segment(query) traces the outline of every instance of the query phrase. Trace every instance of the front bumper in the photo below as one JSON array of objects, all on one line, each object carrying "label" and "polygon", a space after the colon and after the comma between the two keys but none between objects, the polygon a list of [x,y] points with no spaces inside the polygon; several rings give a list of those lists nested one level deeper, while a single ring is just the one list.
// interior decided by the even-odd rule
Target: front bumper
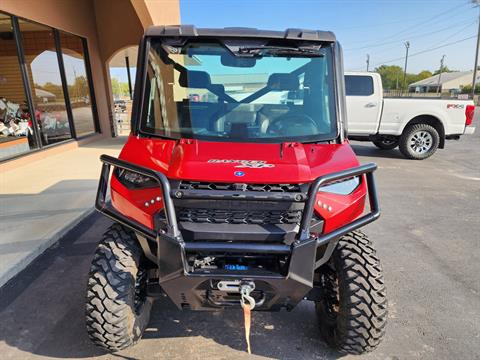
[{"label": "front bumper", "polygon": [[[231,280],[254,281],[256,290],[252,294],[258,302],[257,310],[278,310],[283,307],[290,310],[312,290],[313,286],[314,271],[328,261],[340,237],[377,219],[380,214],[373,173],[376,169],[376,164],[368,164],[319,177],[310,186],[306,196],[297,200],[305,203],[299,228],[291,244],[253,241],[233,241],[229,239],[220,241],[185,241],[179,228],[173,200],[175,196],[171,189],[170,182],[162,173],[102,154],[101,159],[103,165],[96,200],[96,210],[118,222],[134,230],[147,257],[158,265],[158,282],[164,291],[179,308],[187,308],[197,310],[211,310],[240,304],[238,295],[221,292],[215,285],[220,281]],[[106,200],[111,166],[138,173],[156,179],[162,192],[164,203],[163,213],[165,221],[154,230],[134,221],[118,211]],[[370,208],[368,213],[353,221],[331,232],[315,237],[310,233],[317,191],[325,184],[354,176],[364,176],[367,184]],[[230,254],[234,256],[284,256],[287,260],[287,270],[285,274],[259,269],[232,271],[220,269],[200,271],[189,266],[187,259],[189,254]],[[259,195],[254,193],[234,192],[222,193],[222,200],[241,198],[246,201],[289,201],[276,194]],[[200,192],[194,192],[189,195],[195,197],[210,196]],[[318,248],[323,249],[318,256]]]}]

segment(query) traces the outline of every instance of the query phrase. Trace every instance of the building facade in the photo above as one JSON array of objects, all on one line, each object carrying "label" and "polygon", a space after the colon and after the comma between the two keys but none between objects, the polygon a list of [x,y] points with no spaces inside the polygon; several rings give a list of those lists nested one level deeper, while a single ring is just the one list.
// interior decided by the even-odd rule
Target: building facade
[{"label": "building facade", "polygon": [[[469,71],[464,71],[446,72],[439,74],[430,77],[411,84],[409,84],[409,92],[424,93],[434,92],[447,93],[453,93],[453,94],[461,92],[464,87],[472,84],[473,74],[473,70]],[[478,73],[476,80],[478,84],[480,80],[480,73]]]},{"label": "building facade", "polygon": [[0,5],[0,167],[7,168],[53,154],[105,136],[113,136],[113,105],[108,64],[122,50],[137,45],[145,29],[152,25],[180,24],[180,13],[178,0],[20,0],[1,0]]}]

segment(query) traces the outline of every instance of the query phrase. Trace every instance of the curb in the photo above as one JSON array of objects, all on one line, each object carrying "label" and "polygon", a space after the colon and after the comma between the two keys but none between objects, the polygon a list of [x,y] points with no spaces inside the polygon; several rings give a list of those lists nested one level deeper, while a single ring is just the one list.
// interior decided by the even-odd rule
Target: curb
[{"label": "curb", "polygon": [[34,260],[44,252],[44,251],[53,246],[65,235],[80,222],[86,218],[94,212],[94,206],[88,208],[76,217],[67,223],[53,234],[41,239],[41,244],[32,249],[27,255],[22,258],[3,274],[0,274],[0,288],[2,287],[30,264]]}]

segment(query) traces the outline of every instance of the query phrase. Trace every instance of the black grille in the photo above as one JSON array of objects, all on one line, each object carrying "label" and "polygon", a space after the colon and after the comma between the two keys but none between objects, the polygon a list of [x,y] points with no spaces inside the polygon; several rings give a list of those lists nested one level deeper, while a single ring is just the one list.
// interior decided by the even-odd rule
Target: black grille
[{"label": "black grille", "polygon": [[179,189],[190,190],[217,190],[240,191],[272,192],[301,192],[300,184],[257,184],[235,183],[226,183],[204,182],[186,181],[182,181],[179,186]]},{"label": "black grille", "polygon": [[176,208],[178,220],[183,222],[206,223],[249,224],[296,224],[300,223],[302,212],[301,210],[281,210],[259,211],[235,210],[195,208]]}]

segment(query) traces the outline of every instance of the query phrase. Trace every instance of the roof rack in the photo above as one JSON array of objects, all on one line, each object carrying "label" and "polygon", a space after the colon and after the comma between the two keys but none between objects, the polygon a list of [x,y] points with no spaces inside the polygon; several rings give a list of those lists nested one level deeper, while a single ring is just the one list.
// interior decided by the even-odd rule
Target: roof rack
[{"label": "roof rack", "polygon": [[262,38],[288,39],[295,40],[317,41],[326,42],[335,42],[336,38],[333,32],[327,31],[289,28],[284,31],[260,30],[255,28],[241,27],[209,28],[197,28],[192,25],[173,25],[169,26],[155,26],[149,27],[146,31],[146,36],[188,37],[239,37]]}]

